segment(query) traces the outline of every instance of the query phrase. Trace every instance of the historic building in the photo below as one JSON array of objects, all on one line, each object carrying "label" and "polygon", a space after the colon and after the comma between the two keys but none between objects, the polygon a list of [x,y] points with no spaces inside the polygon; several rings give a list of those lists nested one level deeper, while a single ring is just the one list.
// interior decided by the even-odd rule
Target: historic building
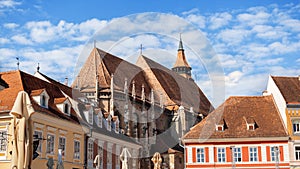
[{"label": "historic building", "polygon": [[84,128],[81,124],[77,113],[74,109],[72,103],[72,89],[61,84],[62,88],[51,82],[42,80],[19,70],[15,71],[3,72],[0,75],[2,81],[6,84],[4,89],[0,90],[0,133],[1,141],[0,164],[0,168],[11,168],[12,151],[13,125],[13,117],[10,112],[14,104],[19,104],[19,102],[15,102],[19,92],[22,91],[26,92],[30,99],[34,112],[31,116],[29,121],[32,127],[29,132],[33,134],[32,137],[33,142],[39,143],[36,152],[39,154],[32,162],[31,168],[47,168],[47,163],[50,161],[54,163],[53,167],[56,167],[58,158],[58,150],[61,149],[65,168],[83,168],[84,164],[84,137],[85,135]]},{"label": "historic building", "polygon": [[264,95],[273,95],[273,96],[283,120],[284,124],[287,129],[291,139],[290,138],[289,148],[290,152],[289,156],[291,168],[300,168],[300,111],[300,76],[296,77],[276,76],[269,76],[268,84],[267,89],[264,93]]},{"label": "historic building", "polygon": [[[177,60],[174,66],[171,70],[150,59],[143,55],[140,55],[135,65],[97,48],[93,48],[87,59],[73,83],[72,87],[78,90],[88,98],[88,102],[94,104],[96,108],[101,110],[102,116],[106,123],[111,124],[112,128],[122,135],[135,140],[143,147],[136,155],[140,159],[138,168],[151,168],[152,163],[149,158],[156,152],[166,153],[171,152],[165,161],[170,161],[174,167],[173,162],[175,158],[171,158],[178,152],[182,151],[182,147],[179,146],[180,138],[195,124],[208,114],[213,108],[209,101],[191,77],[191,69],[186,60],[181,39],[180,38]],[[177,157],[183,163],[183,153]]]},{"label": "historic building", "polygon": [[229,98],[221,105],[203,120],[192,128],[183,138],[183,142],[185,146],[185,154],[186,164],[185,168],[256,168],[289,168],[289,160],[290,160],[288,143],[289,139],[288,133],[272,96],[235,96]]}]

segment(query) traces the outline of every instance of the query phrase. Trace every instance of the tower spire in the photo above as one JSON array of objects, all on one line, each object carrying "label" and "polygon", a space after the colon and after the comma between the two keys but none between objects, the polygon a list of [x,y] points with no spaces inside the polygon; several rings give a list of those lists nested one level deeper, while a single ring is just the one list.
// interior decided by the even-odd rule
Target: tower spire
[{"label": "tower spire", "polygon": [[172,71],[173,71],[179,74],[188,79],[192,79],[191,76],[191,69],[192,69],[190,65],[188,63],[185,56],[183,45],[181,34],[180,32],[180,34],[179,45],[177,55],[177,59],[172,69]]}]

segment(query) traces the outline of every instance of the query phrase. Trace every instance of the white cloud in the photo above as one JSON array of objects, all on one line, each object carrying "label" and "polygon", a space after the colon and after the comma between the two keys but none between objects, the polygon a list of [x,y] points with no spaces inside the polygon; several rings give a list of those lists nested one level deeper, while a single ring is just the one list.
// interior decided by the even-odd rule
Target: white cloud
[{"label": "white cloud", "polygon": [[226,30],[221,30],[221,31],[217,36],[217,38],[222,40],[222,41],[227,43],[230,44],[238,44],[242,42],[244,38],[245,39],[251,32],[249,30],[241,29],[224,29]]},{"label": "white cloud", "polygon": [[33,42],[29,40],[29,39],[22,35],[16,35],[10,38],[17,43],[25,45],[31,45],[32,43]]},{"label": "white cloud", "polygon": [[12,23],[6,23],[2,25],[5,26],[3,27],[10,29],[14,29],[18,27],[19,25],[20,24]]},{"label": "white cloud", "polygon": [[0,44],[6,44],[10,42],[10,40],[6,38],[0,38]]},{"label": "white cloud", "polygon": [[230,73],[226,76],[225,77],[225,82],[226,86],[236,86],[239,82],[241,78],[243,75],[244,74],[240,71],[234,71]]},{"label": "white cloud", "polygon": [[270,14],[263,11],[258,11],[260,10],[256,9],[257,11],[254,10],[254,13],[244,13],[237,15],[237,17],[238,21],[242,24],[253,26],[259,24],[263,24],[268,22],[271,15]]},{"label": "white cloud", "polygon": [[1,0],[0,3],[0,8],[10,8],[14,7],[18,5],[21,5],[21,2],[16,1],[12,0]]},{"label": "white cloud", "polygon": [[193,24],[194,24],[200,28],[205,28],[206,26],[206,20],[204,16],[197,14],[199,15],[193,14],[191,14],[187,16],[186,19],[187,21],[192,23]]},{"label": "white cloud", "polygon": [[209,28],[212,29],[217,29],[221,27],[226,26],[232,18],[232,15],[231,14],[227,12],[222,12],[224,13],[218,13],[212,16],[211,16],[209,20],[210,24]]}]

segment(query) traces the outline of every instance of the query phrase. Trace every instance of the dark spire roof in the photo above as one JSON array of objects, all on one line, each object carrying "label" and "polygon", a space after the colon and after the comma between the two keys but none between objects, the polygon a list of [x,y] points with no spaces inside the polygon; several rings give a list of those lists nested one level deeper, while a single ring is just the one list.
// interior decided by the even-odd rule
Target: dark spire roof
[{"label": "dark spire roof", "polygon": [[179,44],[178,51],[182,50],[183,51],[184,50],[183,47],[181,35],[180,33],[180,39]]}]

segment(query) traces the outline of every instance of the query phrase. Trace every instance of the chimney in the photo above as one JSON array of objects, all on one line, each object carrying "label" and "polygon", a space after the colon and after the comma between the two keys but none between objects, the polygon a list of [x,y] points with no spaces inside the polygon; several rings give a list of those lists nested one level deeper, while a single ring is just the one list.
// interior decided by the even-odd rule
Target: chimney
[{"label": "chimney", "polygon": [[68,77],[66,77],[64,83],[64,85],[68,86]]}]

